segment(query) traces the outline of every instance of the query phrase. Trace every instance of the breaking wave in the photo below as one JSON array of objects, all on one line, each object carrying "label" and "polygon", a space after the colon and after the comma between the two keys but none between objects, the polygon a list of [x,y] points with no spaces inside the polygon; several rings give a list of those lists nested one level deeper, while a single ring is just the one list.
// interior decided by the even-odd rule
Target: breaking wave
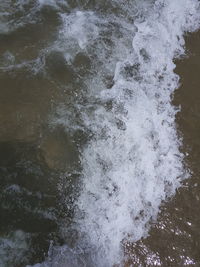
[{"label": "breaking wave", "polygon": [[[179,78],[174,72],[175,66],[174,59],[184,55],[184,34],[198,29],[200,25],[200,5],[198,0],[175,0],[137,1],[115,1],[96,3],[91,8],[91,1],[87,1],[83,4],[76,5],[71,2],[39,0],[36,6],[28,5],[34,23],[35,14],[46,4],[58,10],[60,20],[62,24],[58,31],[57,38],[42,54],[45,72],[48,72],[48,59],[56,52],[61,56],[69,76],[68,81],[71,86],[78,86],[82,89],[80,95],[74,94],[74,107],[79,117],[78,121],[73,120],[73,114],[69,111],[63,114],[69,118],[56,121],[69,128],[80,129],[88,134],[87,141],[81,149],[81,163],[80,188],[77,199],[73,203],[74,214],[73,223],[69,230],[76,233],[73,246],[51,247],[46,262],[34,266],[112,266],[116,264],[123,264],[123,254],[127,241],[134,242],[147,235],[152,221],[156,220],[161,203],[174,195],[182,180],[189,176],[184,167],[184,155],[180,152],[181,140],[177,133],[175,121],[177,110],[171,103],[174,90],[179,87]],[[27,23],[28,17],[17,23],[14,19],[8,22],[7,6],[5,4],[1,32],[8,32],[14,24],[18,27],[23,23]],[[26,10],[26,1],[22,1],[19,8],[23,14]],[[69,79],[73,76],[78,81],[76,85]]]}]

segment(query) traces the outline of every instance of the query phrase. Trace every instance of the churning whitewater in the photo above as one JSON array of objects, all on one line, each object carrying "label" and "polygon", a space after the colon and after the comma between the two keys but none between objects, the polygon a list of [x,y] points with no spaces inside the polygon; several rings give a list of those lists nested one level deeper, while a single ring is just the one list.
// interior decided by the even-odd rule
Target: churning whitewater
[{"label": "churning whitewater", "polygon": [[[37,59],[27,63],[35,70],[46,72],[45,65],[48,57],[55,51],[63,55],[66,65],[73,69],[78,60],[83,60],[85,65],[83,69],[79,69],[78,78],[81,82],[81,92],[74,93],[74,109],[65,111],[65,107],[58,108],[59,118],[53,120],[53,124],[64,124],[67,130],[72,132],[80,129],[87,134],[87,141],[81,148],[81,172],[77,196],[73,204],[74,215],[72,224],[62,231],[75,233],[73,244],[60,247],[51,247],[48,259],[43,263],[34,265],[39,266],[65,267],[70,266],[92,266],[105,267],[117,264],[123,267],[124,253],[127,241],[134,242],[147,235],[152,221],[155,221],[162,201],[166,200],[173,195],[183,179],[189,176],[184,167],[184,155],[180,152],[181,140],[177,133],[175,119],[177,111],[171,102],[174,90],[179,87],[179,77],[174,73],[175,65],[173,60],[184,55],[184,34],[198,29],[200,25],[200,4],[198,0],[167,0],[145,1],[110,1],[109,6],[103,13],[99,11],[105,3],[97,3],[96,8],[83,8],[86,3],[65,12],[70,3],[63,1],[50,1],[40,0],[30,13],[33,18],[43,5],[50,5],[58,11],[62,25],[58,30],[57,38],[47,48],[40,51]],[[7,23],[4,18],[4,28],[0,31],[8,31],[12,25]],[[116,9],[116,13],[111,12]]]},{"label": "churning whitewater", "polygon": [[92,249],[93,257],[91,266],[110,266],[121,261],[122,244],[128,240],[133,242],[145,236],[149,229],[149,223],[156,218],[161,202],[173,194],[185,176],[182,160],[184,156],[179,152],[180,142],[177,136],[175,121],[176,110],[171,104],[171,95],[178,86],[179,79],[173,71],[175,67],[172,59],[184,53],[184,43],[183,36],[184,32],[194,30],[199,26],[199,3],[195,1],[168,1],[155,1],[145,17],[134,21],[134,27],[132,49],[122,61],[118,61],[115,69],[112,88],[100,91],[99,98],[103,104],[97,107],[85,120],[88,127],[94,135],[82,153],[83,179],[83,187],[76,205],[85,214],[78,222],[78,228],[80,232],[86,234],[85,241]]}]

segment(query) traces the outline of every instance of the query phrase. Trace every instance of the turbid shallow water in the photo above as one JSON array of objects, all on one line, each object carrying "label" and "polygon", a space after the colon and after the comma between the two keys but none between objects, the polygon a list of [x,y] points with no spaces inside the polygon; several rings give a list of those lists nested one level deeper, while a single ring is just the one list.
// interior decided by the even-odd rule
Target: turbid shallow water
[{"label": "turbid shallow water", "polygon": [[199,183],[200,135],[200,97],[199,92],[200,78],[200,32],[187,34],[198,30],[200,23],[200,3],[194,0],[138,1],[108,1],[87,1],[20,0],[1,2],[0,7],[0,169],[0,267],[18,267],[32,265],[44,267],[88,266],[200,266],[200,221],[199,212],[200,190]]}]

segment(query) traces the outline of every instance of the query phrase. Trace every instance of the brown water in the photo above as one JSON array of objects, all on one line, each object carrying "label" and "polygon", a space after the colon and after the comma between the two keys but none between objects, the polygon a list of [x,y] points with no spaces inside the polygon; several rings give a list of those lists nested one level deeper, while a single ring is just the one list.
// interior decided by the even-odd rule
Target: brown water
[{"label": "brown water", "polygon": [[[90,137],[90,132],[83,133],[81,128],[74,133],[61,122],[60,113],[57,108],[62,109],[63,105],[69,110],[73,110],[73,102],[77,95],[84,96],[84,78],[92,73],[98,75],[96,68],[97,64],[95,56],[91,59],[83,53],[79,53],[73,62],[73,68],[65,64],[61,51],[47,51],[49,43],[53,42],[60,23],[57,12],[50,8],[41,10],[39,22],[26,25],[8,34],[0,34],[0,62],[3,67],[0,73],[0,173],[0,250],[3,245],[3,239],[12,240],[14,245],[8,245],[4,254],[0,251],[0,258],[6,257],[7,265],[1,267],[20,267],[35,263],[42,262],[47,254],[51,241],[56,245],[62,245],[72,237],[62,229],[73,223],[73,208],[66,207],[66,202],[73,204],[76,194],[74,187],[81,171],[80,160],[80,149]],[[124,266],[200,266],[200,215],[199,211],[200,197],[200,94],[200,32],[186,36],[187,57],[177,61],[176,71],[181,77],[179,89],[175,92],[173,102],[176,106],[181,105],[181,111],[176,118],[179,134],[183,139],[183,145],[182,150],[186,157],[185,166],[191,171],[191,176],[168,202],[163,202],[157,221],[151,225],[151,229],[148,237],[128,246],[125,250],[127,255]],[[45,52],[41,57],[44,61],[45,71],[35,72],[26,65],[22,66],[23,62],[32,62],[38,57],[44,48]],[[104,78],[109,83],[108,88],[112,86],[112,77],[109,72]],[[72,121],[82,123],[75,109]],[[81,104],[85,105],[88,101],[83,97]],[[100,3],[97,9],[103,12]],[[114,8],[111,12],[119,12]]]},{"label": "brown water", "polygon": [[183,138],[183,145],[182,149],[186,156],[186,164],[191,172],[191,178],[183,182],[183,186],[177,190],[176,194],[168,203],[164,203],[159,214],[158,221],[149,233],[149,237],[132,245],[129,251],[133,259],[127,262],[127,266],[152,266],[200,266],[200,215],[199,211],[200,197],[200,91],[200,32],[186,36],[187,57],[176,62],[177,66],[176,71],[180,76],[180,88],[176,90],[174,97],[173,102],[177,106],[181,105],[181,111],[177,116],[177,126],[180,134]]}]

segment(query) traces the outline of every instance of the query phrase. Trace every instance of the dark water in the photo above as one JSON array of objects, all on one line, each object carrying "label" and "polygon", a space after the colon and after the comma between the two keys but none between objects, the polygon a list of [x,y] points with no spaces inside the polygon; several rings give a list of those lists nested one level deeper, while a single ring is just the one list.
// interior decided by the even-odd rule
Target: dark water
[{"label": "dark water", "polygon": [[[78,240],[77,232],[71,231],[75,218],[74,204],[79,195],[82,173],[86,173],[84,162],[81,158],[90,154],[84,153],[87,144],[93,137],[100,148],[98,141],[109,135],[95,122],[94,109],[100,105],[105,106],[110,112],[112,104],[115,108],[117,129],[126,130],[123,107],[112,102],[98,104],[99,97],[94,97],[102,84],[110,90],[116,81],[113,77],[116,63],[128,54],[132,36],[128,29],[121,27],[119,22],[132,23],[131,12],[137,13],[140,7],[135,12],[131,2],[126,5],[115,2],[108,3],[91,1],[83,2],[58,1],[56,6],[53,0],[41,7],[36,1],[10,1],[1,4],[0,61],[1,65],[0,72],[0,188],[0,267],[20,267],[43,262],[48,255],[50,244],[60,247],[65,244],[74,248],[74,240]],[[184,169],[191,173],[190,178],[183,181],[181,187],[177,186],[173,195],[165,193],[165,197],[156,197],[161,205],[159,211],[156,204],[148,227],[145,217],[149,209],[140,212],[141,222],[149,232],[144,231],[137,242],[126,241],[124,246],[125,256],[122,261],[124,266],[200,266],[200,219],[199,212],[200,190],[199,176],[200,172],[200,95],[199,91],[200,79],[200,33],[196,32],[185,37],[187,57],[176,60],[176,72],[180,77],[180,86],[172,96],[173,105],[177,106],[181,105],[181,110],[176,116],[177,133],[181,141],[180,148],[184,155]],[[133,68],[128,65],[124,68],[128,82],[133,77],[139,84],[142,80],[136,63]],[[97,13],[112,17],[116,13],[118,17],[105,25],[95,17]],[[102,167],[101,177],[114,162],[110,165],[102,161],[103,154],[98,157]],[[62,15],[74,14],[66,24],[65,32],[62,31]],[[88,13],[89,23],[81,25],[85,19],[77,10],[86,12],[95,11],[95,15]],[[147,14],[152,3],[146,1],[141,13]],[[94,127],[87,127],[88,118],[94,120]],[[69,38],[77,38],[79,46],[73,43]],[[144,61],[148,61],[148,54],[143,53]],[[102,27],[104,32],[98,33],[97,27]],[[116,183],[113,192],[118,190],[119,184]],[[95,133],[100,128],[101,138]],[[98,165],[94,165],[98,177]],[[108,117],[104,117],[100,124],[105,122]],[[62,40],[65,34],[71,37]],[[123,221],[128,220],[124,212]],[[92,259],[88,266],[94,266]],[[85,121],[81,115],[85,111]],[[113,220],[108,214],[108,222]],[[65,261],[62,266],[70,266]],[[81,31],[77,31],[77,27],[81,27]],[[174,187],[168,181],[168,186]],[[57,35],[61,30],[61,37]],[[104,234],[103,229],[99,234]],[[92,162],[88,156],[88,162]],[[134,225],[133,229],[139,229]]]}]

